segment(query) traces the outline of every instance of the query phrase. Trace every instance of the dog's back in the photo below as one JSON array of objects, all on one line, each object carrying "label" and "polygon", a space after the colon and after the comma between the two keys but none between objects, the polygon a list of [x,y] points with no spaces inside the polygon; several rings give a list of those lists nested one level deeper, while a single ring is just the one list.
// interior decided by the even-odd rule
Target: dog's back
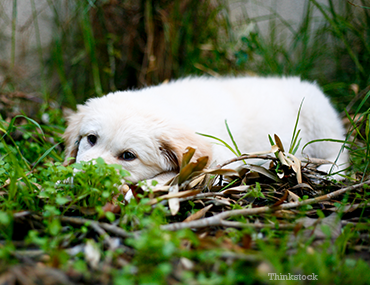
[{"label": "dog's back", "polygon": [[[301,102],[302,106],[298,127],[301,131],[301,147],[310,141],[318,139],[332,139],[343,140],[345,131],[337,114],[327,98],[316,84],[303,81],[296,77],[281,78],[267,77],[213,78],[199,77],[195,78],[191,77],[136,91],[117,92],[114,96],[119,94],[130,105],[134,105],[143,112],[159,114],[174,124],[185,126],[197,132],[211,135],[222,139],[231,144],[225,125],[226,120],[242,153],[254,152],[269,149],[270,145],[268,138],[268,134],[272,135],[276,133],[281,139],[285,147],[289,147]],[[308,146],[304,152],[310,156],[335,160],[341,147],[340,143],[319,142]],[[214,144],[214,158],[220,161],[230,158],[231,152],[225,148]],[[347,154],[342,154],[341,164],[348,160]]]},{"label": "dog's back", "polygon": [[[301,102],[302,106],[298,127],[301,131],[301,148],[308,142],[317,139],[325,139],[344,140],[344,130],[336,112],[328,100],[316,84],[304,82],[295,77],[285,78],[271,77],[267,78],[253,77],[223,78],[189,77],[157,86],[136,90],[112,93],[100,98],[89,100],[85,106],[79,107],[80,119],[78,114],[72,120],[65,136],[69,145],[77,139],[87,137],[89,133],[84,126],[91,125],[90,120],[95,120],[101,129],[94,131],[117,149],[142,149],[138,155],[142,164],[139,171],[133,162],[122,161],[123,166],[132,172],[137,171],[140,180],[143,172],[148,166],[150,156],[151,172],[173,170],[181,159],[181,155],[187,146],[198,147],[197,156],[208,155],[219,163],[234,157],[230,150],[218,144],[208,145],[217,141],[198,135],[194,133],[207,134],[221,139],[232,145],[230,138],[225,125],[226,120],[241,153],[247,153],[271,149],[268,135],[278,134],[285,148],[289,147]],[[341,149],[341,143],[325,142],[310,144],[303,152],[309,156],[335,161]],[[77,153],[77,160],[86,157],[90,159],[100,151],[111,161],[117,161],[107,145],[91,146],[84,141],[84,149]],[[340,170],[347,166],[348,155],[345,150],[337,162]],[[162,154],[171,160],[168,165],[166,159],[160,163]],[[73,154],[75,146],[68,146],[68,151]],[[331,166],[321,166],[327,172]],[[296,153],[300,156],[301,149]]]}]

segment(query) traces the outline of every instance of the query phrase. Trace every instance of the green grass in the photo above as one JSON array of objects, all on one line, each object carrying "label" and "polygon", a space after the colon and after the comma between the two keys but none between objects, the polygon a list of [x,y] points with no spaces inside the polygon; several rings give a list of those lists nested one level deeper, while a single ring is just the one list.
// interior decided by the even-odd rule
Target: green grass
[{"label": "green grass", "polygon": [[[126,205],[122,205],[123,195],[119,195],[120,178],[129,174],[117,166],[107,165],[102,161],[63,166],[63,146],[61,136],[66,126],[60,105],[73,107],[92,96],[99,96],[111,91],[159,83],[165,80],[191,74],[205,74],[212,75],[254,73],[265,75],[301,75],[303,79],[317,80],[341,112],[350,104],[346,113],[351,124],[347,139],[351,154],[350,185],[368,179],[370,172],[370,104],[368,91],[370,68],[370,10],[345,3],[340,14],[332,0],[326,6],[314,0],[308,1],[300,25],[296,29],[272,9],[267,18],[256,18],[244,11],[246,32],[239,34],[229,18],[229,12],[224,2],[211,5],[215,1],[138,1],[135,5],[128,1],[46,1],[53,14],[54,32],[50,50],[42,50],[35,1],[31,1],[32,19],[41,69],[38,83],[26,78],[21,82],[14,72],[17,64],[15,46],[19,1],[13,0],[11,22],[12,32],[8,74],[0,90],[0,95],[12,95],[15,91],[37,92],[44,100],[32,117],[23,110],[16,112],[18,102],[1,109],[0,127],[0,280],[10,276],[12,268],[22,267],[28,278],[41,277],[43,268],[58,270],[77,284],[278,284],[277,280],[269,280],[268,273],[302,275],[317,274],[319,284],[367,284],[370,279],[368,261],[369,207],[370,192],[368,186],[340,197],[323,209],[311,204],[284,213],[284,218],[269,212],[259,216],[237,216],[231,221],[247,223],[259,221],[264,227],[215,227],[201,231],[186,229],[175,231],[164,230],[161,226],[181,221],[200,210],[202,203],[212,203],[208,200],[182,202],[180,212],[172,218],[165,200],[152,206],[153,193],[141,194]],[[214,204],[210,211],[216,212],[273,204],[281,199],[276,193],[294,186],[292,174],[281,165],[280,173],[288,172],[284,187],[261,180],[249,173],[240,186],[251,185],[251,191],[244,193],[228,206]],[[359,218],[353,223],[348,223],[334,236],[336,223],[326,220],[331,212],[327,208],[335,208],[339,219]],[[104,208],[114,195],[121,213],[112,213]],[[300,226],[297,219],[307,217],[316,218],[318,226]],[[261,21],[269,21],[269,35],[264,37],[255,24]],[[317,190],[325,194],[343,185],[327,183]],[[311,30],[316,23],[313,12],[319,12],[326,21],[315,30]],[[234,175],[225,173],[229,188],[239,183]],[[302,201],[313,195],[303,188],[296,192]],[[237,143],[232,138],[232,126],[226,126],[234,145],[228,148],[238,154]],[[295,130],[290,151],[298,144],[299,131]],[[282,26],[289,35],[290,42],[284,42],[284,35],[277,32]],[[197,175],[186,172],[180,182]],[[61,274],[51,276],[64,285]],[[295,226],[291,229],[279,228],[284,223]],[[358,96],[349,87],[358,85]],[[357,208],[351,212],[345,211],[350,204]],[[48,121],[40,119],[47,114]],[[301,281],[288,281],[293,285]],[[368,6],[365,0],[361,6]]]}]

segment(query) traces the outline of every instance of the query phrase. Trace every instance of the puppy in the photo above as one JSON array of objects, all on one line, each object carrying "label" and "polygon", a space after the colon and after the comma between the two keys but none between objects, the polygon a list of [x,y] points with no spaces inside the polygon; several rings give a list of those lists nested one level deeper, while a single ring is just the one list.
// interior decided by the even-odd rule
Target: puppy
[{"label": "puppy", "polygon": [[[270,149],[268,135],[278,134],[285,148],[289,147],[300,104],[304,98],[298,126],[301,141],[297,155],[302,156],[301,149],[307,142],[318,139],[330,139],[343,140],[345,132],[338,115],[328,100],[316,84],[302,81],[297,77],[279,78],[271,77],[265,78],[255,77],[223,78],[189,77],[157,86],[134,90],[115,92],[102,97],[88,100],[85,105],[79,105],[76,113],[71,116],[64,137],[66,144],[66,164],[102,157],[109,164],[120,164],[132,175],[124,179],[135,183],[141,180],[150,179],[160,174],[178,171],[183,153],[188,146],[197,148],[194,159],[204,156],[209,156],[209,162],[221,163],[233,157],[232,151],[212,140],[196,133],[208,134],[221,139],[232,145],[225,124],[225,119],[241,152],[248,153]],[[309,145],[304,151],[309,157],[322,158],[336,163],[334,171],[340,171],[347,167],[348,155],[346,149],[341,153],[341,144],[332,142],[318,142]],[[321,165],[320,169],[329,172],[332,165]],[[70,156],[75,159],[67,160]]]}]

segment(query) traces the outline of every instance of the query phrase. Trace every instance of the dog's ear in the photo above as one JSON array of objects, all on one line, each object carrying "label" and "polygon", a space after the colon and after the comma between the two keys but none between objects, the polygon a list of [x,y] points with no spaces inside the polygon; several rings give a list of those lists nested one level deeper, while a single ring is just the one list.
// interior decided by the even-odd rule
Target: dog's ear
[{"label": "dog's ear", "polygon": [[[84,113],[82,111],[82,107],[83,106],[79,105],[77,107],[78,111],[68,116],[67,120],[68,122],[68,126],[65,131],[63,135],[65,142],[66,147],[65,152],[65,159],[63,165],[66,166],[71,164],[75,162],[77,155],[80,138],[79,132],[83,117],[84,117]],[[71,157],[74,159],[69,159]]]},{"label": "dog's ear", "polygon": [[194,133],[189,130],[185,130],[173,130],[167,134],[163,134],[159,141],[160,141],[160,150],[162,154],[165,158],[167,171],[178,171],[180,167],[182,162],[183,154],[188,146],[192,147],[196,149],[191,161],[195,161],[199,158],[204,156],[208,156],[208,165],[212,160],[212,148],[211,144],[206,141],[203,137]]}]

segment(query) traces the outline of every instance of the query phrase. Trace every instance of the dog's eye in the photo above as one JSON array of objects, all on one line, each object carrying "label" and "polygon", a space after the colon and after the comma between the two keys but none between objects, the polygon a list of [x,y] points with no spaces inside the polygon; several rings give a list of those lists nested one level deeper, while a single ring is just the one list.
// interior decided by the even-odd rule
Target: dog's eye
[{"label": "dog's eye", "polygon": [[129,151],[125,151],[121,156],[122,159],[126,161],[131,161],[135,159],[136,159],[136,155],[133,153]]},{"label": "dog's eye", "polygon": [[96,144],[97,140],[97,136],[93,135],[88,135],[87,138],[87,140],[91,146],[94,146]]}]

